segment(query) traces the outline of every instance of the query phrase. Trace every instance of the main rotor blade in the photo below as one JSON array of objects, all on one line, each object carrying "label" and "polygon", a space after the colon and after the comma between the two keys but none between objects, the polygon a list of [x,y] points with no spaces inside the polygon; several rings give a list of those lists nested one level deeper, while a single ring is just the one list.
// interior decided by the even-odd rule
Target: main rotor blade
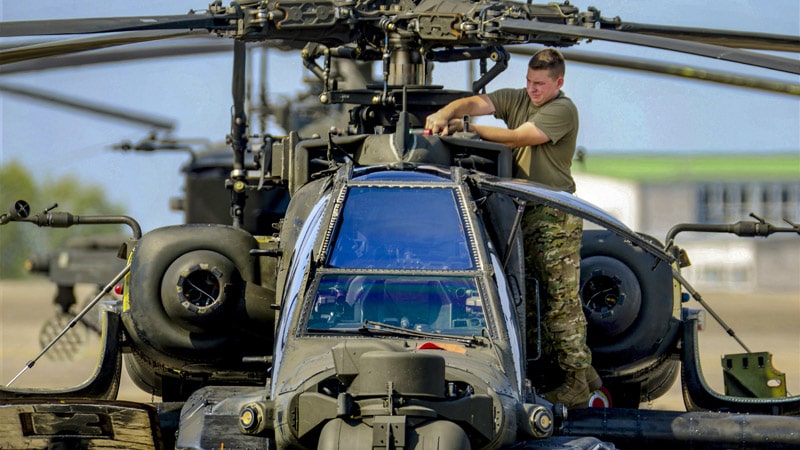
[{"label": "main rotor blade", "polygon": [[87,112],[157,129],[168,131],[172,131],[175,125],[173,121],[139,113],[68,97],[58,94],[41,90],[35,90],[15,85],[0,83],[0,91],[27,98],[56,104],[60,106],[76,109],[83,112]]},{"label": "main rotor blade", "polygon": [[0,65],[0,75],[85,66],[90,65],[132,61],[148,59],[163,58],[232,52],[233,40],[212,37],[206,34],[209,39],[200,39],[180,40],[181,43],[153,46],[147,45],[126,46],[63,55],[18,62],[6,65]]},{"label": "main rotor blade", "polygon": [[[101,64],[159,58],[163,58],[223,53],[231,53],[233,48],[233,40],[200,31],[190,33],[183,33],[146,43],[130,46],[121,45],[110,48],[39,58],[33,57],[29,60],[0,65],[0,75]],[[278,39],[272,39],[260,42],[247,42],[248,48],[267,48],[282,51],[292,51],[299,50],[303,47],[297,41],[286,41]],[[43,42],[39,41],[34,45],[41,45],[58,41]],[[19,46],[9,46],[5,48],[22,48]],[[27,43],[27,47],[35,44]],[[105,39],[96,37],[90,39]],[[4,50],[0,50],[2,56]]]},{"label": "main rotor blade", "polygon": [[800,75],[800,61],[776,56],[702,43],[669,38],[631,33],[605,29],[595,29],[516,19],[509,19],[500,23],[500,29],[513,33],[534,35],[539,34],[565,36],[601,40],[643,46],[702,56],[766,68]]},{"label": "main rotor blade", "polygon": [[610,29],[623,32],[643,34],[705,43],[733,48],[743,48],[755,50],[761,50],[791,52],[800,52],[800,36],[794,36],[764,33],[731,31],[725,30],[693,28],[689,27],[668,26],[620,21],[616,19],[608,19],[600,18],[601,29]]},{"label": "main rotor blade", "polygon": [[129,44],[191,36],[197,33],[208,34],[201,31],[178,32],[151,31],[149,32],[142,32],[122,33],[114,35],[63,40],[12,48],[0,52],[0,66],[34,59],[80,52]]},{"label": "main rotor blade", "polygon": [[[566,59],[572,62],[632,70],[681,77],[701,81],[713,82],[726,85],[749,88],[776,93],[800,96],[800,84],[789,83],[779,80],[760,77],[755,77],[676,64],[667,63],[638,58],[624,57],[615,55],[566,50],[561,50]],[[511,54],[532,56],[540,48],[523,46],[505,46]]]},{"label": "main rotor blade", "polygon": [[0,31],[0,37],[9,37],[55,35],[86,34],[133,31],[160,30],[194,30],[198,29],[213,30],[224,30],[233,28],[229,21],[237,17],[229,15],[189,14],[185,15],[163,16],[123,17],[46,20],[3,22]]}]

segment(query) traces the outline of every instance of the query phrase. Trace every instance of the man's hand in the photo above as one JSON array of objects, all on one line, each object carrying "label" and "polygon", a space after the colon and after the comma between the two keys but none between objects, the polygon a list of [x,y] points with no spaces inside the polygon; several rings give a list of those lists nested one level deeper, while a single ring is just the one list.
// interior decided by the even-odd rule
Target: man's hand
[{"label": "man's hand", "polygon": [[448,121],[448,124],[447,129],[449,133],[450,134],[461,131],[464,131],[464,123],[463,119],[459,118],[453,118]]},{"label": "man's hand", "polygon": [[434,134],[441,134],[446,135],[451,132],[450,127],[450,122],[456,119],[451,119],[445,114],[440,110],[426,117],[425,129],[429,129]]},{"label": "man's hand", "polygon": [[464,123],[463,119],[457,118],[453,118],[446,121],[446,122],[437,118],[433,118],[434,115],[430,115],[426,121],[426,129],[430,129],[433,134],[446,135],[450,135],[457,132],[464,131]]},{"label": "man's hand", "polygon": [[494,112],[494,106],[488,96],[481,94],[454,100],[426,118],[425,129],[431,130],[434,134],[448,135],[454,132],[463,130],[463,118],[465,115],[478,116],[490,114]]}]

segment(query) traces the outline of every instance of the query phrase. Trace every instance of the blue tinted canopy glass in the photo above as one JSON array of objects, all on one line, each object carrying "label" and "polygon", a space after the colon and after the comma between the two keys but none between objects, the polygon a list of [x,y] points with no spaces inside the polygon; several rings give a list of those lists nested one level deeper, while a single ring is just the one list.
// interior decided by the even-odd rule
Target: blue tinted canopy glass
[{"label": "blue tinted canopy glass", "polygon": [[348,190],[338,223],[327,265],[333,268],[356,269],[445,270],[470,270],[476,268],[469,244],[469,238],[459,206],[455,189],[451,187],[352,186]]},{"label": "blue tinted canopy glass", "polygon": [[309,332],[324,332],[328,330],[357,331],[367,320],[411,330],[461,336],[479,335],[486,324],[483,306],[475,278],[467,276],[424,276],[325,274],[321,278],[306,326]]}]

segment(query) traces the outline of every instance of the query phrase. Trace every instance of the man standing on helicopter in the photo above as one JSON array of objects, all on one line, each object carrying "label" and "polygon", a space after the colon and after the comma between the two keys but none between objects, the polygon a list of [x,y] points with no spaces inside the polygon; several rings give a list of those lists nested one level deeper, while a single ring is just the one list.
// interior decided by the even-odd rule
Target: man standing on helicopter
[{"label": "man standing on helicopter", "polygon": [[[535,53],[529,61],[525,89],[505,89],[455,100],[426,118],[426,127],[434,133],[447,134],[458,131],[475,132],[483,139],[500,143],[514,149],[514,176],[542,184],[554,190],[575,193],[575,183],[571,174],[571,163],[575,152],[579,124],[577,108],[561,90],[564,81],[565,63],[561,52],[548,48]],[[564,383],[541,395],[550,401],[562,403],[569,407],[586,407],[590,396],[590,383],[596,389],[599,380],[591,364],[591,353],[586,343],[586,323],[579,295],[579,272],[582,219],[544,205],[535,205],[526,209],[523,219],[526,273],[537,278],[543,286],[544,309],[541,321],[545,349],[549,348],[565,375]],[[463,116],[478,116],[492,114],[505,122],[508,128],[464,123]],[[528,324],[536,324],[534,308],[528,308]],[[528,325],[528,343],[532,342],[534,328]],[[526,296],[533,298],[534,293],[530,285]]]}]

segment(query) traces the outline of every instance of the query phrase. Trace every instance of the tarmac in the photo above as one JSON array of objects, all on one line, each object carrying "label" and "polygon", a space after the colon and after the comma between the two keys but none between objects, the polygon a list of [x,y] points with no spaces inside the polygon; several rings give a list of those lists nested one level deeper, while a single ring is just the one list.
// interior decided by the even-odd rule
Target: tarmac
[{"label": "tarmac", "polygon": [[[767,351],[772,352],[774,368],[784,373],[789,394],[800,395],[800,292],[757,293],[702,292],[704,300],[716,311],[743,342],[754,352]],[[45,280],[32,279],[23,281],[0,281],[0,384],[6,385],[41,351],[40,332],[45,325],[50,325],[49,335],[54,336],[60,329],[53,320],[59,308],[52,303],[56,287]],[[64,387],[78,385],[91,376],[97,361],[100,343],[98,335],[79,324],[67,333],[61,342],[14,381],[12,387]],[[741,346],[733,339],[707,313],[705,330],[700,333],[701,362],[706,380],[717,392],[724,392],[721,361],[722,355],[745,352]],[[665,396],[639,406],[646,409],[684,411],[679,379]],[[160,399],[140,390],[124,373],[118,399],[145,402],[156,401]],[[91,286],[83,286],[78,291],[79,302],[91,298]],[[697,309],[701,306],[692,300],[687,306]]]}]

